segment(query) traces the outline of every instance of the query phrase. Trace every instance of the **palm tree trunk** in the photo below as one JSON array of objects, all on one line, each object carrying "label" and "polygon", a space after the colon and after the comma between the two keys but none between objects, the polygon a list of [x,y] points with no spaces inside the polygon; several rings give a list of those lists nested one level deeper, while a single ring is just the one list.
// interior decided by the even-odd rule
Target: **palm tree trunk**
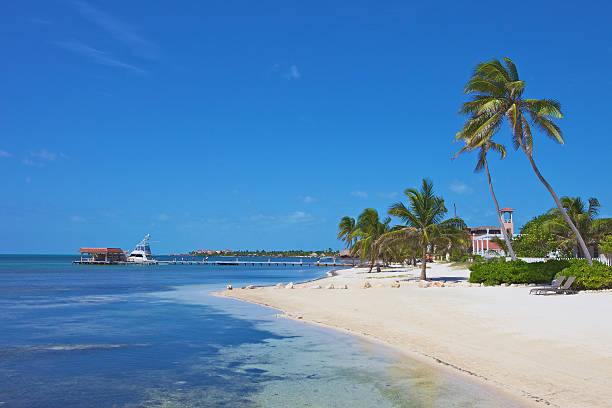
[{"label": "palm tree trunk", "polygon": [[516,262],[516,256],[512,247],[512,245],[505,228],[503,224],[497,199],[493,189],[491,178],[489,170],[488,163],[485,156],[484,159],[484,163],[488,179],[488,181],[492,197],[495,205],[498,221],[500,226],[512,260]]},{"label": "palm tree trunk", "polygon": [[[572,230],[578,241],[579,245],[587,260],[590,266],[592,264],[592,258],[580,233],[572,221],[563,207],[559,199],[554,191],[550,185],[543,177],[539,171],[534,161],[532,155],[528,151],[522,141],[522,137],[518,137],[519,143],[522,148],[524,152],[527,156],[534,171],[539,179],[549,192],[553,198],[557,206],[563,217],[569,226]],[[522,125],[521,127],[521,134],[522,132]]]},{"label": "palm tree trunk", "polygon": [[427,279],[426,274],[426,251],[427,247],[426,245],[422,247],[422,263],[420,279],[422,280],[426,280]]}]

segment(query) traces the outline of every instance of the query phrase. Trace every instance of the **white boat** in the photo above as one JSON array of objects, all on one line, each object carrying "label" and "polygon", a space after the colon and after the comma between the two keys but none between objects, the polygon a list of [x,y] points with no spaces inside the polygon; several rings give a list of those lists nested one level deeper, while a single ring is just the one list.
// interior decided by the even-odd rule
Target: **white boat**
[{"label": "white boat", "polygon": [[143,264],[156,264],[158,263],[152,256],[149,243],[150,235],[146,234],[143,240],[138,244],[137,244],[135,250],[131,251],[128,257],[128,262]]}]

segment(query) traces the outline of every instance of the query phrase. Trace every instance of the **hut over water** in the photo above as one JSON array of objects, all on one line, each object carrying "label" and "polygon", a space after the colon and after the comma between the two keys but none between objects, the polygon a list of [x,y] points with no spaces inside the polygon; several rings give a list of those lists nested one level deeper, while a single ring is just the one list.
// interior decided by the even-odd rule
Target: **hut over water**
[{"label": "hut over water", "polygon": [[126,260],[125,254],[121,248],[80,248],[78,252],[80,252],[81,258],[81,263],[86,262],[121,262]]}]

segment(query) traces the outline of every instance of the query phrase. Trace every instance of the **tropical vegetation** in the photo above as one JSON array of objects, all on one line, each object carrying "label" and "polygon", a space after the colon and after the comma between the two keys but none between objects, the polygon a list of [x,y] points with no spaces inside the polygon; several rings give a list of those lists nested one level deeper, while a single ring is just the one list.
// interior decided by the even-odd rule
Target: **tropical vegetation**
[{"label": "tropical vegetation", "polygon": [[388,212],[392,216],[399,218],[404,223],[390,228],[391,219],[388,217],[381,221],[377,211],[371,208],[365,209],[355,222],[351,217],[342,217],[338,227],[338,239],[343,240],[354,255],[360,256],[362,260],[368,260],[371,272],[377,260],[381,258],[384,264],[390,261],[401,263],[409,261],[416,265],[418,257],[422,260],[421,279],[426,280],[426,262],[428,254],[444,254],[458,251],[464,254],[469,250],[469,238],[466,225],[459,217],[443,219],[447,212],[442,197],[436,196],[433,190],[433,182],[423,178],[421,189],[410,188],[404,191],[408,203],[399,202],[392,204]]},{"label": "tropical vegetation", "polygon": [[558,273],[557,276],[564,276],[568,277],[573,276],[577,277],[572,286],[572,288],[578,290],[589,290],[612,289],[612,267],[603,264],[597,261],[590,265],[584,260],[578,259],[569,260],[570,265]]},{"label": "tropical vegetation", "polygon": [[382,249],[399,245],[403,245],[414,250],[419,248],[422,262],[421,269],[421,279],[426,281],[426,256],[428,252],[448,252],[455,247],[461,247],[465,249],[469,248],[469,236],[467,232],[467,226],[461,218],[457,217],[444,220],[447,210],[441,197],[435,195],[433,189],[433,182],[423,178],[421,189],[407,188],[404,193],[408,200],[407,204],[396,202],[389,208],[389,214],[402,220],[405,225],[399,225],[379,238],[379,242]]},{"label": "tropical vegetation", "polygon": [[368,259],[370,263],[370,267],[369,272],[371,272],[378,257],[380,244],[378,240],[383,234],[389,231],[389,225],[391,221],[388,217],[381,221],[377,211],[371,208],[367,208],[359,215],[354,228],[350,236],[355,241],[352,247],[352,252],[359,255],[362,260]]},{"label": "tropical vegetation", "polygon": [[[590,198],[585,202],[579,197],[568,197],[566,196],[561,198],[562,207],[568,215],[582,236],[588,248],[596,248],[601,240],[607,235],[612,233],[612,218],[596,218],[599,212],[600,204],[596,198]],[[576,237],[565,222],[560,212],[557,208],[553,208],[548,212],[549,218],[544,224],[544,228],[549,232],[556,241],[559,248],[566,252],[571,252],[576,247],[579,259],[587,257],[581,247],[576,241]]]},{"label": "tropical vegetation", "polygon": [[570,260],[550,260],[546,262],[542,262],[528,263],[521,260],[515,261],[495,261],[479,263],[470,266],[470,275],[469,282],[474,283],[482,283],[486,285],[513,284],[548,284],[562,270],[570,266]]},{"label": "tropical vegetation", "polygon": [[468,150],[474,150],[491,141],[501,128],[504,122],[509,123],[514,148],[523,150],[536,175],[551,195],[559,212],[576,238],[577,244],[591,265],[592,261],[585,242],[578,229],[567,213],[552,187],[540,172],[533,158],[533,136],[532,127],[539,130],[546,136],[559,143],[564,143],[561,130],[554,120],[562,118],[561,106],[559,102],[552,99],[532,99],[524,98],[525,82],[520,80],[516,66],[509,58],[503,58],[503,64],[497,59],[478,64],[464,89],[464,93],[472,96],[471,100],[462,105],[459,112],[470,117],[456,137],[464,141]]}]

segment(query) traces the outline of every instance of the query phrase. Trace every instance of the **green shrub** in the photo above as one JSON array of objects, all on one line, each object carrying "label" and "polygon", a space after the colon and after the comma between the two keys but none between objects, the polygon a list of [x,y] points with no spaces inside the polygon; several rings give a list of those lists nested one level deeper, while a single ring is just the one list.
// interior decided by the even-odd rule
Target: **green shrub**
[{"label": "green shrub", "polygon": [[589,266],[586,260],[571,260],[569,265],[556,275],[569,277],[572,276],[577,276],[571,288],[577,290],[585,290],[608,289],[612,288],[612,267],[607,266],[597,261],[594,261],[592,266]]},{"label": "green shrub", "polygon": [[550,260],[546,262],[527,263],[521,260],[515,261],[494,261],[478,263],[470,266],[470,275],[469,282],[476,283],[483,283],[486,285],[496,285],[504,283],[511,284],[528,284],[532,283],[541,284],[545,284],[550,283],[557,273],[570,266],[570,262],[566,260]]}]

